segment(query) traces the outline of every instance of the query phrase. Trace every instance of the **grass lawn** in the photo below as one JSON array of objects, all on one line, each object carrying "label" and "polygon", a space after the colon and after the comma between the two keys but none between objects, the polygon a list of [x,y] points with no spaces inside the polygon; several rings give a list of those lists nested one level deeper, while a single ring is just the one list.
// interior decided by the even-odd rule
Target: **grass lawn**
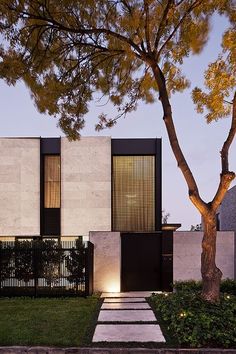
[{"label": "grass lawn", "polygon": [[93,333],[100,305],[100,299],[94,296],[86,298],[56,298],[51,299],[47,298],[34,299],[28,298],[0,298],[0,345],[36,345],[61,346],[79,346],[88,345],[91,341],[91,337]]}]

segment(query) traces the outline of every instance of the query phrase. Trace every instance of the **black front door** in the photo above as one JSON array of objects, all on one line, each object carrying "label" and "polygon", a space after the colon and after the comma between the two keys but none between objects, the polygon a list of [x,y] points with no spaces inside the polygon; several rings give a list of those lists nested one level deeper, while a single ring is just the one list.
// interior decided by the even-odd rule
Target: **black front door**
[{"label": "black front door", "polygon": [[136,291],[157,290],[161,290],[161,233],[148,233],[144,234],[140,233],[130,233],[126,234],[121,234],[121,253],[122,257],[121,280],[121,291]]}]

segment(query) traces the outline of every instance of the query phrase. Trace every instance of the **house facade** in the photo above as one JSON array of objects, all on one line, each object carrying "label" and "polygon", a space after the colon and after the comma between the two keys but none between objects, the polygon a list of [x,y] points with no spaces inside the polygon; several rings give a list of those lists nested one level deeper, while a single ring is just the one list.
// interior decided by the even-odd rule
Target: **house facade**
[{"label": "house facade", "polygon": [[[162,167],[161,154],[161,139],[113,139],[109,137],[82,137],[79,141],[71,142],[66,138],[0,138],[0,241],[10,241],[37,238],[50,238],[73,241],[80,235],[94,244],[94,291],[171,290],[171,284],[176,280],[200,279],[201,232],[175,232],[166,225],[164,230],[161,221],[162,210],[161,199],[161,171]],[[225,278],[235,278],[235,233],[231,232],[218,232],[217,263],[222,270]]]},{"label": "house facade", "polygon": [[161,229],[161,139],[112,139],[108,137],[82,137],[79,141],[71,142],[66,138],[0,138],[0,145],[1,156],[0,161],[0,199],[3,206],[0,210],[0,239],[12,239],[16,237],[59,237],[63,239],[73,239],[80,235],[88,237],[90,231],[133,231],[144,232],[157,231]]}]

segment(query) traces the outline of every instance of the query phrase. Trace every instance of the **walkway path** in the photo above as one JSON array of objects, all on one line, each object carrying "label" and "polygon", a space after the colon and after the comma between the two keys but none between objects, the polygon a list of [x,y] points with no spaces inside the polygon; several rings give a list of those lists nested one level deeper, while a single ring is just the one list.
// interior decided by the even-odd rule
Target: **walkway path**
[{"label": "walkway path", "polygon": [[93,338],[93,343],[104,342],[166,342],[155,316],[145,298],[150,296],[152,292],[127,292],[125,293],[104,293],[100,296],[104,298],[104,301],[99,314],[97,324]]}]

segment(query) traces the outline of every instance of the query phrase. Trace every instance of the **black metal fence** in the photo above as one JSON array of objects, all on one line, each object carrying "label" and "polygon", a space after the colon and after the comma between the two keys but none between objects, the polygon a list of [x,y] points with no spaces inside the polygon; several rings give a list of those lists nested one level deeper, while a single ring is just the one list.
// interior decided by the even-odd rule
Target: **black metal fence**
[{"label": "black metal fence", "polygon": [[0,296],[77,296],[85,296],[93,294],[93,244],[89,242],[83,243],[80,237],[74,242],[62,242],[54,240],[31,240],[33,241],[24,240],[12,242],[0,242]]}]

